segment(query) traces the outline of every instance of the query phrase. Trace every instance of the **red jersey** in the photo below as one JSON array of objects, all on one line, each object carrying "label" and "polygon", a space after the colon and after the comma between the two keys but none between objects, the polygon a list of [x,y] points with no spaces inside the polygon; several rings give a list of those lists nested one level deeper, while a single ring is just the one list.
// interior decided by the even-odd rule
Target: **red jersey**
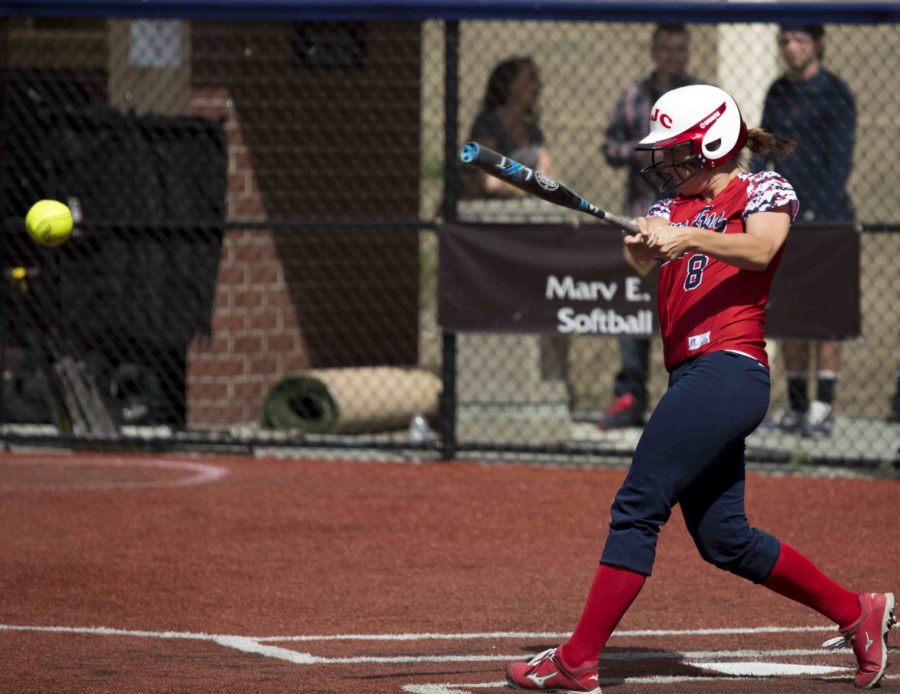
[{"label": "red jersey", "polygon": [[[701,253],[686,253],[661,265],[658,290],[659,323],[662,336],[666,369],[670,371],[680,363],[709,352],[731,350],[749,355],[768,367],[764,336],[765,310],[773,277],[783,253],[783,246],[763,271],[744,270]],[[646,215],[666,217],[672,226],[689,226],[707,229],[708,233],[745,234],[745,221],[752,213],[769,211],[789,203],[792,222],[798,212],[798,200],[792,186],[778,173],[767,171],[753,174],[740,172],[712,202],[695,197],[679,197],[659,201],[652,206]]]}]

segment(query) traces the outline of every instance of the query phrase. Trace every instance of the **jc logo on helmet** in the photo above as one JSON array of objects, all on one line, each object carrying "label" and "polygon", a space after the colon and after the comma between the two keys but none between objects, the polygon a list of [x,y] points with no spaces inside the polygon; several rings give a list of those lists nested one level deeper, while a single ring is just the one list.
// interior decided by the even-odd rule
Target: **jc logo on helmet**
[{"label": "jc logo on helmet", "polygon": [[660,113],[660,108],[655,108],[651,115],[651,122],[659,120],[660,124],[665,128],[669,129],[672,125],[672,121],[671,117],[664,113]]}]

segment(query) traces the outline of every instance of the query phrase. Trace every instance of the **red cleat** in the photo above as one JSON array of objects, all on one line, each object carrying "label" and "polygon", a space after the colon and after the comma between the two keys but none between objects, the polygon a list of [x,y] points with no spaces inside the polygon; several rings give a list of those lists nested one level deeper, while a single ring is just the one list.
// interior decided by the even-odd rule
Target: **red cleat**
[{"label": "red cleat", "polygon": [[834,648],[846,645],[851,647],[857,659],[858,668],[854,681],[855,686],[861,688],[874,688],[883,677],[887,664],[887,634],[895,622],[894,611],[895,602],[893,593],[880,594],[874,593],[860,593],[859,597],[861,613],[857,621],[841,632],[842,636],[828,641],[822,645],[827,648]]},{"label": "red cleat", "polygon": [[516,689],[539,691],[561,694],[601,694],[598,669],[596,661],[586,663],[576,669],[570,668],[562,662],[556,647],[540,653],[528,662],[515,662],[507,670],[507,682],[509,687]]}]

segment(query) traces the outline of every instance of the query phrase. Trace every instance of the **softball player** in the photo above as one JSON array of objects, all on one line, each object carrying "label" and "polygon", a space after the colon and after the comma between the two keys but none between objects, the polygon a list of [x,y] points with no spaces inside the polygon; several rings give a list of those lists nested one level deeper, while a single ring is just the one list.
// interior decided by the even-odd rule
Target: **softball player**
[{"label": "softball player", "polygon": [[704,84],[673,89],[657,100],[651,112],[650,133],[636,147],[650,153],[652,163],[641,172],[663,193],[677,190],[676,196],[653,203],[646,218],[637,219],[642,234],[623,238],[627,249],[638,261],[659,260],[659,319],[670,386],[655,409],[635,450],[631,468],[613,503],[608,537],[581,618],[568,642],[508,668],[507,679],[512,688],[546,691],[599,693],[598,654],[652,571],[658,534],[677,502],[701,556],[708,562],[818,611],[837,624],[842,636],[825,645],[848,642],[859,662],[854,684],[865,689],[875,686],[883,676],[887,661],[887,634],[893,623],[894,594],[855,593],[834,582],[798,551],[748,523],[744,508],[744,439],[760,424],[768,408],[770,383],[763,331],[764,309],[791,222],[798,213],[798,200],[790,184],[776,172],[744,173],[736,161],[744,146],[761,155],[787,151],[791,144],[756,129],[748,131],[734,100],[723,90]]}]

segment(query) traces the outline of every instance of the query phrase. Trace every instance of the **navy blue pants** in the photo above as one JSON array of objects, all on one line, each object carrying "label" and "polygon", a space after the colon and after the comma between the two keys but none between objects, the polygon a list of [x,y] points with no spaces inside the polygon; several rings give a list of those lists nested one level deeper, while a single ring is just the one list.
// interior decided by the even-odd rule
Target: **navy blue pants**
[{"label": "navy blue pants", "polygon": [[744,508],[744,440],[761,422],[768,408],[770,385],[768,369],[750,357],[722,351],[700,356],[675,368],[669,377],[669,388],[656,407],[637,446],[629,472],[613,503],[611,525],[600,563],[625,568],[649,576],[653,566],[659,531],[669,518],[673,505],[680,503],[686,524],[703,559],[718,567],[758,583],[767,579],[780,553],[780,543],[774,537],[749,525]]}]

